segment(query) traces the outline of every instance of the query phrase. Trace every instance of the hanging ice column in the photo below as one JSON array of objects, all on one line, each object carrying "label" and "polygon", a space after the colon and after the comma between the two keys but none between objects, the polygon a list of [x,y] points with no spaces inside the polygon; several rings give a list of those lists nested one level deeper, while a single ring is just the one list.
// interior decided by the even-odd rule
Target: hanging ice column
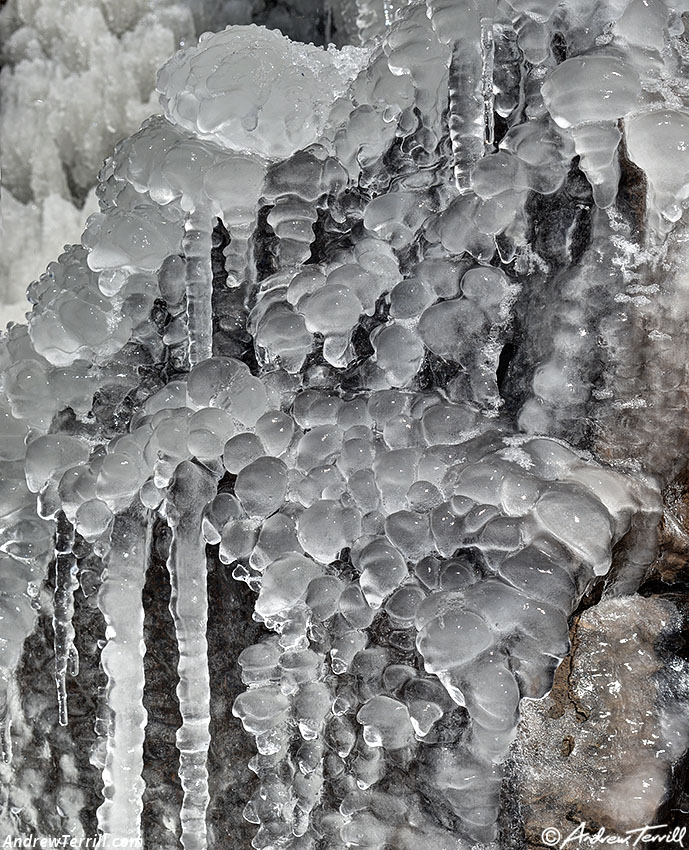
[{"label": "hanging ice column", "polygon": [[496,0],[471,0],[459,3],[455,0],[427,0],[428,13],[437,36],[441,42],[451,45],[449,77],[449,126],[453,155],[453,164],[456,186],[461,193],[470,190],[470,177],[473,166],[494,144],[494,111],[493,69],[494,55],[493,22],[495,15]]},{"label": "hanging ice column", "polygon": [[106,574],[99,593],[98,603],[105,619],[107,644],[101,653],[101,664],[108,678],[107,699],[110,715],[103,780],[104,801],[97,811],[98,825],[105,839],[141,839],[141,819],[144,784],[142,777],[144,732],[148,715],[143,704],[144,676],[143,658],[145,653],[142,594],[149,555],[148,519],[139,505],[116,516],[110,538],[111,547],[105,559]]},{"label": "hanging ice column", "polygon": [[66,681],[67,671],[74,677],[78,674],[78,654],[73,642],[75,633],[72,621],[74,609],[74,591],[78,585],[76,559],[72,551],[74,533],[71,525],[62,511],[57,515],[57,525],[55,551],[55,585],[53,627],[54,631],[55,675],[57,691],[59,723],[64,727],[68,722]]},{"label": "hanging ice column", "polygon": [[180,756],[179,774],[184,796],[180,816],[182,831],[181,840],[185,850],[203,850],[206,846],[206,811],[210,800],[208,786],[207,755],[210,742],[210,683],[208,666],[206,632],[208,615],[205,545],[201,532],[201,517],[204,507],[217,494],[216,478],[195,463],[185,461],[178,466],[171,484],[166,509],[168,522],[173,534],[168,563],[171,585],[170,609],[174,622],[179,654],[177,693],[182,723],[177,733],[177,746]]},{"label": "hanging ice column", "polygon": [[186,261],[186,290],[189,345],[189,361],[192,366],[212,356],[212,277],[211,254],[212,230],[210,214],[204,205],[199,205],[187,218],[182,246]]}]

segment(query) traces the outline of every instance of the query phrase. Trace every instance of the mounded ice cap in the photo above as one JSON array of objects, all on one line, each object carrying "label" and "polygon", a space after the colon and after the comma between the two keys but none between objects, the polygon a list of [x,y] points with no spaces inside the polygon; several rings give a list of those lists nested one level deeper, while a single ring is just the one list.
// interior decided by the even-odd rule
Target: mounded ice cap
[{"label": "mounded ice cap", "polygon": [[368,51],[352,48],[326,50],[314,46],[296,43],[276,31],[253,25],[228,27],[224,32],[202,35],[198,45],[180,51],[159,71],[157,87],[166,116],[170,121],[226,149],[255,153],[269,159],[286,157],[316,141],[322,132],[334,101],[343,94],[368,57]]}]

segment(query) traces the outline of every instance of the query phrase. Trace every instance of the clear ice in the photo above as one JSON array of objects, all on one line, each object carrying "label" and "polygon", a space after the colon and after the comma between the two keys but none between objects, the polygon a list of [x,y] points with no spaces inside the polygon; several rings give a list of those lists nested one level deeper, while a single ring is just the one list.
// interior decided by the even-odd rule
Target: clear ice
[{"label": "clear ice", "polygon": [[256,787],[243,789],[256,850],[463,848],[498,839],[503,766],[517,732],[521,700],[543,698],[569,645],[569,618],[594,586],[611,596],[633,593],[655,555],[663,489],[683,467],[686,441],[686,201],[689,196],[689,99],[680,6],[655,0],[581,3],[427,1],[419,3],[358,3],[354,26],[360,46],[324,50],[255,26],[229,27],[179,51],[159,72],[158,89],[163,112],[119,144],[99,175],[99,211],[88,218],[81,245],[71,245],[31,287],[28,325],[11,325],[2,340],[0,708],[4,756],[11,759],[14,674],[40,608],[37,598],[51,563],[54,570],[55,674],[60,723],[68,723],[66,676],[78,675],[72,620],[74,588],[96,561],[102,565],[97,602],[107,628],[100,662],[108,680],[100,724],[104,739],[99,828],[106,837],[140,838],[144,800],[144,584],[150,563],[154,522],[165,523],[177,670],[181,842],[186,850],[212,846],[206,824],[212,683],[209,675],[207,559],[218,561],[256,593],[254,617],[265,633],[238,658],[245,689],[230,709],[256,744]]}]

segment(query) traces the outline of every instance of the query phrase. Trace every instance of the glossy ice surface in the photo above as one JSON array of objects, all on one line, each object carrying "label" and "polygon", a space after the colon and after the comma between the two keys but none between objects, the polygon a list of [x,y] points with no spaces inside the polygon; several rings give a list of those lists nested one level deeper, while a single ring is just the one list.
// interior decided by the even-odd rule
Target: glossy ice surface
[{"label": "glossy ice surface", "polygon": [[[35,598],[49,564],[55,564],[55,672],[61,724],[69,723],[65,678],[76,671],[72,599],[85,573],[96,586],[106,632],[100,661],[108,681],[100,711],[103,790],[97,825],[107,837],[139,837],[144,803],[144,583],[161,522],[167,528],[171,626],[177,646],[179,829],[184,850],[214,846],[207,831],[213,690],[208,660],[209,566],[221,563],[256,593],[254,620],[264,625],[263,639],[245,648],[238,661],[246,688],[230,710],[255,739],[258,790],[246,789],[245,817],[257,826],[255,848],[465,848],[499,839],[501,771],[518,730],[520,700],[543,698],[569,645],[569,619],[589,590],[632,594],[655,556],[662,488],[679,473],[686,436],[686,226],[682,219],[689,128],[677,9],[659,2],[561,4],[430,2],[359,6],[359,47],[324,50],[258,27],[232,27],[183,48],[160,70],[158,86],[164,111],[118,145],[100,174],[99,211],[88,219],[80,245],[70,246],[30,288],[33,313],[2,338],[0,545],[7,584],[0,602],[0,693],[6,757],[10,759],[13,675],[40,604]],[[630,173],[643,190],[630,201]]]}]

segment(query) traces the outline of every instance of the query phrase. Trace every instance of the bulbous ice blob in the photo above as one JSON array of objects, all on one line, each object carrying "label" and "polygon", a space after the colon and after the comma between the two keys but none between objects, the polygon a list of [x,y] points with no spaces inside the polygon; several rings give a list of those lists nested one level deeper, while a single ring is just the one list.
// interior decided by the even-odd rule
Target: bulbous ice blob
[{"label": "bulbous ice blob", "polygon": [[322,500],[303,511],[297,522],[297,535],[300,543],[306,552],[322,563],[329,563],[335,559],[340,551],[358,537],[360,530],[360,518],[358,512],[353,509],[349,509],[332,500]]},{"label": "bulbous ice blob", "polygon": [[129,266],[145,270],[157,270],[168,255],[178,252],[180,247],[180,230],[176,222],[170,222],[163,216],[159,207],[150,204],[131,210],[110,210],[105,214],[97,213],[90,217],[82,239],[84,245],[90,249],[87,258],[88,267],[95,271],[121,268]]},{"label": "bulbous ice blob", "polygon": [[549,533],[562,542],[575,552],[580,553],[592,566],[596,574],[601,575],[606,573],[610,566],[611,556],[612,528],[609,515],[601,503],[594,496],[580,492],[573,488],[550,490],[544,494],[536,505],[534,511]]},{"label": "bulbous ice blob", "polygon": [[[99,498],[111,504],[120,498],[130,498],[142,484],[148,471],[144,465],[137,464],[124,454],[115,453],[106,455],[100,467],[96,481],[96,493]],[[179,455],[180,459],[187,453],[183,451]]]},{"label": "bulbous ice blob", "polygon": [[258,599],[256,605],[256,613],[265,618],[272,617],[291,608],[305,596],[311,581],[322,574],[322,569],[313,561],[297,553],[290,553],[278,559],[268,566],[264,574]]},{"label": "bulbous ice blob", "polygon": [[[329,710],[331,702],[331,695],[326,685],[321,682],[311,682],[300,687],[294,702],[294,716],[299,726],[303,738],[311,737],[315,738],[318,729]],[[313,732],[312,736],[308,736],[308,732]]]},{"label": "bulbous ice blob", "polygon": [[2,444],[0,446],[0,460],[14,461],[15,460],[23,459],[26,451],[25,440],[28,429],[27,423],[15,418],[4,406],[0,406],[0,432],[3,436]]},{"label": "bulbous ice blob", "polygon": [[513,675],[509,669],[506,658],[500,653],[492,650],[475,659],[468,665],[453,672],[453,684],[458,684],[465,699],[467,708],[473,720],[483,727],[496,731],[514,730],[519,700],[519,691]]},{"label": "bulbous ice blob", "polygon": [[540,90],[553,120],[561,127],[566,128],[590,122],[614,121],[630,112],[636,105],[641,88],[637,72],[632,66],[617,57],[600,55],[574,57],[563,62],[554,68]]},{"label": "bulbous ice blob", "polygon": [[668,5],[660,0],[632,0],[627,7],[623,15],[614,25],[615,33],[625,39],[628,44],[648,50],[661,51],[665,43],[665,37],[668,15]]},{"label": "bulbous ice blob", "polygon": [[368,544],[362,551],[358,560],[358,566],[361,570],[360,585],[369,605],[374,608],[379,608],[387,596],[402,584],[408,574],[407,566],[402,554],[385,539],[377,539]]},{"label": "bulbous ice blob", "polygon": [[304,317],[287,304],[277,303],[268,308],[259,321],[256,331],[257,346],[264,350],[267,358],[272,361],[276,361],[290,373],[297,373],[301,368],[313,343],[313,336],[307,331]]},{"label": "bulbous ice blob", "polygon": [[113,518],[113,514],[106,503],[98,499],[93,499],[82,504],[77,511],[75,522],[75,528],[87,541],[92,542],[104,534]]},{"label": "bulbous ice blob", "polygon": [[250,559],[251,567],[263,571],[272,561],[289,552],[297,552],[301,555],[302,551],[296,536],[296,527],[293,518],[282,513],[276,513],[264,521],[261,527],[257,545],[251,555]]},{"label": "bulbous ice blob", "polygon": [[256,157],[230,155],[224,157],[216,164],[205,172],[203,179],[204,189],[209,198],[216,202],[218,211],[226,222],[230,222],[233,232],[249,227],[254,224],[255,212],[265,174],[265,164]]},{"label": "bulbous ice blob", "polygon": [[235,434],[235,428],[232,418],[228,412],[220,409],[208,408],[202,408],[190,417],[188,425],[189,429],[188,448],[190,454],[201,459],[207,459],[216,458],[222,454],[225,443]]},{"label": "bulbous ice blob", "polygon": [[212,357],[203,361],[193,368],[189,374],[187,385],[187,389],[190,400],[200,407],[215,407],[229,410],[235,418],[245,425],[253,426],[267,408],[267,395],[263,383],[251,374],[247,366],[242,362],[226,357]]},{"label": "bulbous ice blob", "polygon": [[331,617],[338,609],[338,603],[344,587],[342,580],[335,576],[327,575],[316,578],[310,582],[306,598],[306,602],[316,619],[322,621]]},{"label": "bulbous ice blob", "polygon": [[451,608],[425,624],[418,633],[416,644],[419,651],[423,657],[426,670],[431,673],[437,673],[449,670],[461,663],[466,663],[493,645],[494,637],[483,619],[475,614],[456,608]]},{"label": "bulbous ice blob", "polygon": [[24,472],[20,465],[1,463],[0,468],[0,519],[6,520],[11,514],[32,502],[33,498],[26,485]]},{"label": "bulbous ice blob", "polygon": [[339,611],[348,623],[355,629],[364,629],[371,625],[374,617],[374,612],[367,602],[358,584],[352,583],[345,588],[340,597],[338,604]]},{"label": "bulbous ice blob", "polygon": [[265,517],[277,510],[283,502],[287,489],[287,468],[281,460],[270,457],[261,457],[246,466],[239,472],[235,486],[235,492],[249,516]]},{"label": "bulbous ice blob", "polygon": [[297,452],[297,466],[306,472],[319,465],[332,463],[339,453],[342,442],[342,433],[340,429],[331,425],[315,426],[303,436],[299,442]]},{"label": "bulbous ice blob", "polygon": [[377,364],[383,370],[390,385],[394,387],[400,387],[408,385],[412,380],[419,368],[423,359],[424,349],[422,344],[414,332],[395,323],[391,323],[382,326],[371,334],[370,341],[374,348]]},{"label": "bulbous ice blob", "polygon": [[499,569],[500,575],[508,582],[521,591],[526,596],[549,603],[567,616],[571,613],[572,602],[576,595],[575,584],[570,574],[558,564],[555,560],[536,548],[528,546],[505,559]]},{"label": "bulbous ice blob", "polygon": [[405,510],[401,510],[391,514],[385,519],[385,530],[388,537],[391,541],[403,554],[407,559],[412,561],[420,559],[432,548],[428,517],[426,515]]},{"label": "bulbous ice blob", "polygon": [[394,624],[404,628],[408,627],[413,623],[417,609],[423,600],[425,595],[419,586],[415,584],[407,584],[397,589],[390,597],[385,604],[385,611],[388,615]]},{"label": "bulbous ice blob", "polygon": [[630,159],[643,169],[650,185],[649,198],[655,211],[655,227],[660,227],[660,216],[672,222],[677,221],[681,215],[683,202],[689,197],[689,111],[676,109],[664,109],[641,114],[628,119],[625,125],[625,137]]},{"label": "bulbous ice blob", "polygon": [[361,303],[352,290],[342,285],[328,283],[311,295],[305,297],[298,303],[298,309],[304,316],[307,329],[313,333],[320,333],[325,335],[343,333],[347,332],[355,326],[363,309]]},{"label": "bulbous ice blob", "polygon": [[203,36],[198,45],[181,51],[160,70],[157,86],[166,116],[174,123],[227,149],[257,153],[267,158],[285,157],[314,142],[321,133],[333,102],[344,93],[368,52],[353,48],[326,51],[313,46],[295,43],[276,31],[254,26],[233,26],[222,32]]},{"label": "bulbous ice blob", "polygon": [[289,700],[280,690],[277,685],[262,686],[242,693],[236,698],[232,710],[233,715],[240,719],[246,731],[256,734],[264,732],[285,721],[289,710]]},{"label": "bulbous ice blob", "polygon": [[237,474],[244,468],[265,454],[265,450],[260,440],[256,435],[248,433],[241,433],[229,439],[225,446],[223,452],[223,463],[227,471],[233,474]]},{"label": "bulbous ice blob", "polygon": [[39,438],[30,443],[26,453],[26,479],[29,490],[35,493],[39,492],[49,479],[79,463],[84,463],[89,457],[89,448],[86,442],[78,438],[65,435],[48,435]]},{"label": "bulbous ice blob", "polygon": [[407,707],[397,700],[386,696],[376,696],[369,700],[358,712],[357,719],[364,727],[364,739],[368,746],[379,747],[391,750],[400,749],[410,744],[414,739],[414,732]]},{"label": "bulbous ice blob", "polygon": [[237,660],[241,670],[242,681],[247,684],[263,683],[273,679],[277,679],[279,675],[279,659],[281,651],[277,641],[265,640],[260,643],[248,646],[240,653]]},{"label": "bulbous ice blob", "polygon": [[424,436],[428,445],[457,444],[464,442],[477,434],[480,429],[480,419],[469,406],[442,402],[431,407],[427,410],[422,419],[422,424]]},{"label": "bulbous ice blob", "polygon": [[279,456],[286,450],[291,442],[294,431],[294,422],[291,416],[280,411],[271,410],[266,413],[256,422],[255,431],[269,454]]}]

